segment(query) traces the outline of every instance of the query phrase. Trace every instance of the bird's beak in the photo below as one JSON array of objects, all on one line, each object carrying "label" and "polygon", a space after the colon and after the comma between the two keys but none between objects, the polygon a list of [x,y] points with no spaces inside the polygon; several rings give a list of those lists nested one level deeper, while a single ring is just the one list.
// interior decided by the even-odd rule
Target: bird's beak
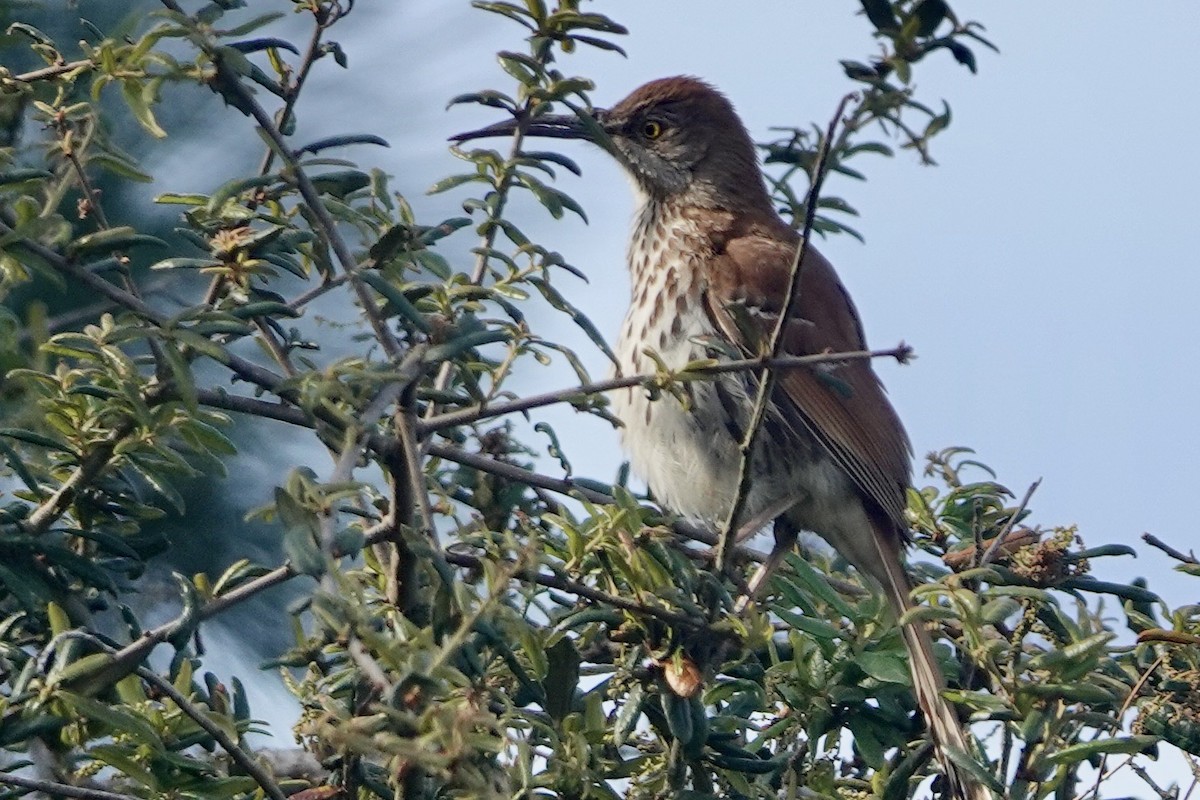
[{"label": "bird's beak", "polygon": [[510,136],[519,130],[523,130],[525,136],[585,140],[598,145],[606,150],[611,150],[610,138],[604,126],[605,111],[597,109],[589,114],[585,112],[575,115],[543,115],[533,120],[515,118],[472,131],[451,136],[451,141],[462,142],[481,138]]}]

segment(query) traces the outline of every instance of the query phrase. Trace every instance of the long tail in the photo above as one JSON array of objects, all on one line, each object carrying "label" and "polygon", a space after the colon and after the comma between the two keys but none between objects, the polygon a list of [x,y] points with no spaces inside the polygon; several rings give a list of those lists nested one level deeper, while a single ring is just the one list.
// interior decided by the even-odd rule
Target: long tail
[{"label": "long tail", "polygon": [[[971,757],[972,751],[967,735],[950,704],[940,694],[946,687],[946,681],[935,657],[932,640],[926,628],[918,623],[903,625],[902,633],[910,658],[910,666],[917,702],[925,718],[935,746],[935,753],[949,786],[949,796],[957,800],[992,800],[991,793],[949,757],[947,749],[952,748]],[[894,538],[873,530],[878,558],[873,560],[871,574],[881,583],[892,606],[898,617],[914,606],[909,598],[911,585],[902,565]]]}]

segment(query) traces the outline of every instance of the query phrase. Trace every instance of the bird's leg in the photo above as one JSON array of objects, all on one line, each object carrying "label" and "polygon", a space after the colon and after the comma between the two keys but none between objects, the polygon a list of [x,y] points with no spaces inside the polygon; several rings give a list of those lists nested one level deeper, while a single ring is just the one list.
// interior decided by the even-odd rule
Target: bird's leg
[{"label": "bird's leg", "polygon": [[756,534],[769,522],[775,519],[778,525],[778,518],[785,512],[797,503],[797,497],[789,496],[777,501],[761,511],[749,520],[739,526],[734,540],[739,543]]},{"label": "bird's leg", "polygon": [[752,602],[756,600],[760,591],[793,548],[797,540],[799,531],[786,517],[780,516],[775,519],[773,531],[775,541],[772,549],[766,560],[759,566],[747,585],[746,593],[735,603],[735,612],[741,612]]}]

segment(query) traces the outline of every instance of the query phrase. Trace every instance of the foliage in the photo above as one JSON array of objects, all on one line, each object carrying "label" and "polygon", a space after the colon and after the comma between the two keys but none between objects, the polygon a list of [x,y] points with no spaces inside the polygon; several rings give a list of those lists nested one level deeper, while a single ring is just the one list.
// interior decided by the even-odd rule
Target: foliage
[{"label": "foliage", "polygon": [[[744,569],[762,556],[742,548],[734,576],[711,568],[713,535],[672,519],[628,489],[568,475],[569,442],[548,429],[568,477],[545,475],[504,417],[559,401],[607,419],[605,399],[574,353],[531,327],[529,309],[549,307],[607,348],[558,283],[576,271],[561,254],[530,240],[505,212],[513,192],[528,192],[554,217],[585,210],[547,180],[577,166],[557,153],[528,150],[518,133],[504,154],[489,149],[458,151],[467,169],[433,188],[466,193],[462,217],[428,220],[377,171],[326,151],[385,143],[370,133],[297,143],[295,105],[311,69],[336,69],[348,56],[327,35],[353,4],[292,0],[257,18],[224,0],[188,12],[166,0],[133,35],[87,39],[74,57],[29,24],[9,29],[46,66],[23,73],[0,72],[0,88],[22,111],[29,142],[0,150],[0,263],[5,289],[33,280],[85,288],[107,306],[84,324],[46,326],[17,304],[3,311],[10,336],[0,448],[7,472],[0,518],[0,745],[12,759],[48,759],[56,780],[138,796],[274,797],[308,787],[305,800],[334,796],[778,797],[915,796],[932,769],[896,625],[844,565],[819,548],[792,558],[759,608],[733,613]],[[1125,546],[1085,546],[1074,528],[1030,529],[1027,508],[955,450],[928,457],[937,486],[911,492],[910,513],[924,582],[916,615],[937,627],[956,701],[982,743],[977,770],[1009,798],[1086,797],[1085,764],[1104,770],[1109,755],[1134,768],[1168,746],[1200,754],[1200,614],[1194,605],[1171,609],[1145,585],[1104,583],[1088,575],[1090,560],[1129,554]],[[180,478],[222,468],[237,446],[226,433],[232,417],[248,415],[309,436],[336,464],[327,477],[297,465],[256,513],[276,528],[288,557],[282,566],[235,562],[221,575],[178,576],[179,614],[149,630],[128,605],[163,543],[144,534],[144,523],[181,507]],[[165,136],[162,108],[204,86],[229,106],[222,125],[267,143],[259,173],[230,176],[211,194],[163,193],[157,201],[181,214],[169,239],[110,222],[96,174],[144,181],[144,167],[110,138],[110,115],[126,112],[151,139]],[[929,140],[950,121],[915,99],[910,75],[923,57],[943,50],[973,69],[977,24],[961,23],[942,0],[862,3],[885,54],[871,65],[845,62],[861,93],[829,151],[831,171],[861,178],[846,162],[858,153],[891,151],[860,132],[876,121],[928,160]],[[203,673],[202,625],[271,587],[304,576],[318,579],[293,609],[295,645],[274,662],[302,705],[296,735],[325,771],[302,782],[264,767],[244,738],[256,725],[240,682]],[[562,70],[562,60],[579,46],[619,51],[620,25],[571,1],[473,4],[523,28],[525,50],[499,54],[513,91],[484,90],[454,98],[533,118],[554,103],[585,110],[592,83]],[[818,140],[800,130],[766,148],[768,162],[788,165],[775,189],[800,220],[806,200],[788,182],[815,169]],[[581,386],[522,400],[507,387],[511,376],[558,357],[575,366]],[[351,342],[308,318],[315,300],[340,294],[362,314]],[[705,380],[708,365],[631,380],[671,403],[681,380]],[[303,49],[273,34],[286,10],[308,19],[313,35]],[[1115,599],[1138,643],[1128,647],[1098,599]],[[145,299],[149,279],[169,281],[177,306]],[[0,782],[55,790],[10,770]],[[448,246],[474,235],[470,264]],[[849,230],[821,215],[818,231]],[[918,132],[901,113],[929,117]],[[850,209],[825,197],[826,211]],[[169,659],[147,659],[162,644]]]}]

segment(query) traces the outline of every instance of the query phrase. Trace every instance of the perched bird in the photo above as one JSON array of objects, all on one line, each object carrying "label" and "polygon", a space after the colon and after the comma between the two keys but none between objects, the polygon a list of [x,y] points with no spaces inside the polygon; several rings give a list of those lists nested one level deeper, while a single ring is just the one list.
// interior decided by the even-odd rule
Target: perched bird
[{"label": "perched bird", "polygon": [[[520,125],[527,135],[590,140],[610,153],[631,177],[639,206],[628,253],[633,295],[615,350],[623,374],[653,372],[655,364],[644,352],[650,347],[673,369],[712,355],[714,341],[726,351],[759,357],[787,303],[786,293],[801,236],[777,215],[759,168],[753,142],[728,99],[707,83],[689,76],[647,82],[609,110],[595,110],[592,120],[571,116],[542,116],[526,121],[511,120],[452,138],[459,141],[513,133]],[[832,365],[781,371],[749,466],[751,481],[739,527],[760,528],[774,520],[777,540],[790,547],[798,530],[818,533],[858,569],[879,583],[898,616],[911,607],[909,581],[900,555],[909,539],[904,513],[912,458],[906,433],[869,361],[850,360]],[[715,525],[723,524],[735,503],[741,459],[739,447],[751,417],[758,378],[741,372],[688,384],[689,403],[667,395],[655,400],[639,389],[620,390],[612,402],[632,464],[661,503],[683,516]],[[781,332],[783,355],[802,355],[866,350],[862,327],[852,301],[830,263],[810,245],[800,274],[799,297]],[[949,758],[948,748],[970,754],[967,736],[941,692],[946,686],[927,631],[918,624],[903,629],[916,693],[953,798],[980,800],[989,794]]]}]

